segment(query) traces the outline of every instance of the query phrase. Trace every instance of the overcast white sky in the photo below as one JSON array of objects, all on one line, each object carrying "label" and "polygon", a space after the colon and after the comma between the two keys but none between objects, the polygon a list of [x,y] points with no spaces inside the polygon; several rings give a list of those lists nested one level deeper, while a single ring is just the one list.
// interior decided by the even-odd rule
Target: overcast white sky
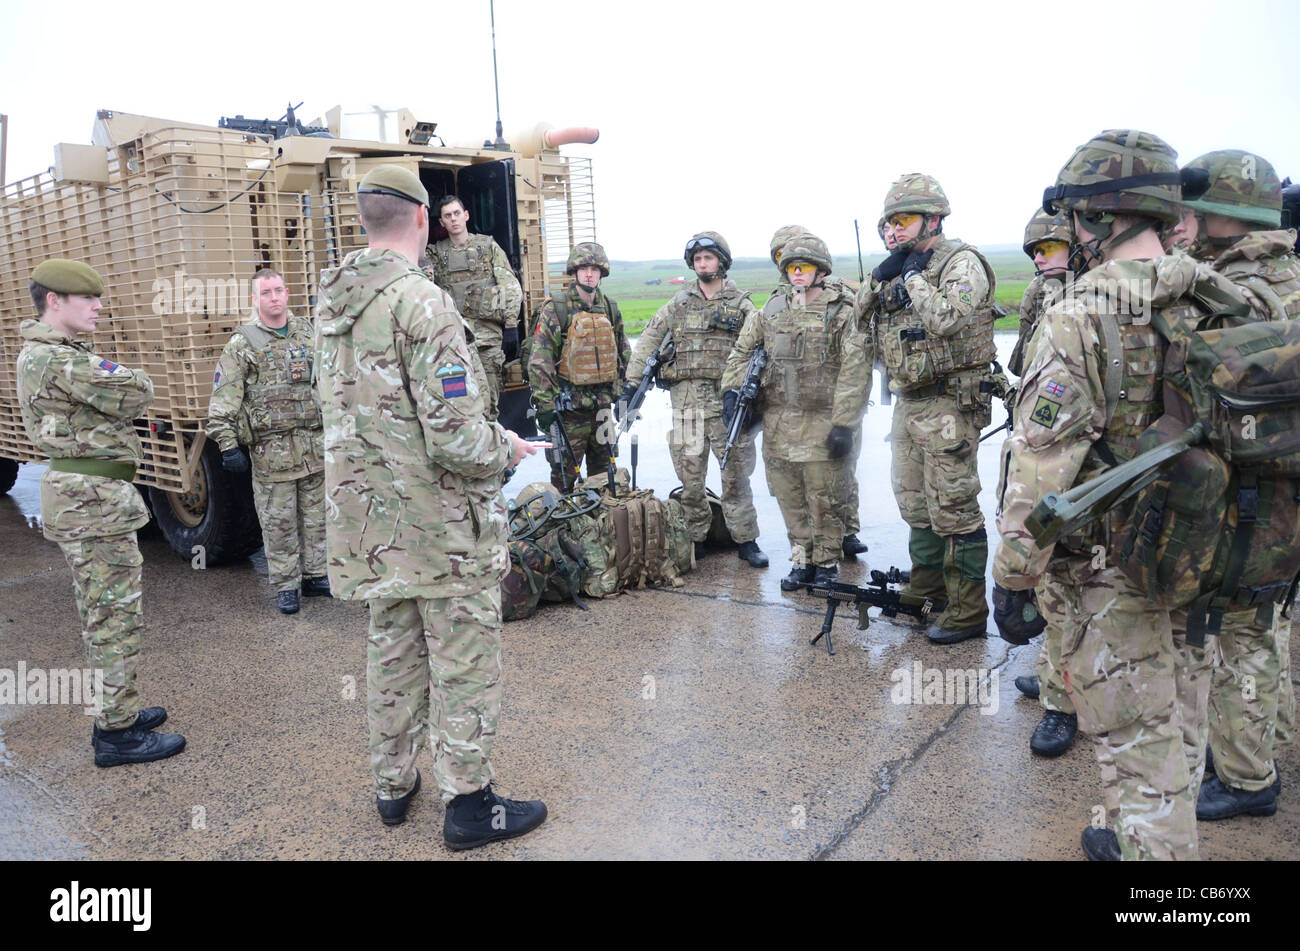
[{"label": "overcast white sky", "polygon": [[[1290,1],[989,3],[837,3],[815,0],[590,2],[497,0],[495,20],[505,134],[542,122],[600,127],[599,143],[564,150],[594,158],[598,236],[615,259],[672,258],[695,230],[719,229],[738,255],[766,255],[769,236],[781,224],[800,222],[825,238],[835,254],[853,254],[853,218],[861,218],[865,253],[881,251],[874,227],[887,185],[902,172],[924,170],[939,177],[955,209],[945,230],[978,244],[1018,243],[1027,219],[1073,148],[1103,128],[1137,127],[1164,137],[1185,161],[1215,148],[1247,148],[1273,161],[1280,174],[1300,178],[1300,96],[1297,77],[1300,5]],[[220,115],[279,118],[287,101],[304,101],[300,117],[307,121],[339,102],[348,111],[405,105],[451,142],[481,142],[495,123],[488,0],[358,3],[65,3],[46,5],[5,1],[0,20],[0,111],[10,115],[8,179],[29,175],[51,164],[54,141],[88,142],[95,111],[104,108],[214,124]]]}]

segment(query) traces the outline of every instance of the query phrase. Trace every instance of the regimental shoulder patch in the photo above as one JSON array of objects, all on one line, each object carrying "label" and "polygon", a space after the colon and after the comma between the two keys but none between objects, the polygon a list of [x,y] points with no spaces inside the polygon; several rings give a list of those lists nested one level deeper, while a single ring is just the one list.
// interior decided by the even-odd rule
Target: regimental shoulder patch
[{"label": "regimental shoulder patch", "polygon": [[441,366],[436,370],[435,375],[442,385],[442,393],[445,398],[461,397],[467,395],[467,389],[466,380],[467,370],[458,364],[451,363]]},{"label": "regimental shoulder patch", "polygon": [[1043,396],[1039,396],[1030,417],[1031,420],[1049,429],[1055,427],[1061,407],[1060,403],[1050,400]]},{"label": "regimental shoulder patch", "polygon": [[110,373],[115,373],[120,369],[120,365],[114,363],[106,359],[101,359],[98,365],[98,368]]},{"label": "regimental shoulder patch", "polygon": [[213,382],[213,386],[215,387],[221,383],[222,375],[219,367],[215,372]]},{"label": "regimental shoulder patch", "polygon": [[1044,389],[1051,395],[1059,398],[1066,392],[1066,388],[1063,384],[1053,381],[1051,381],[1045,384]]}]

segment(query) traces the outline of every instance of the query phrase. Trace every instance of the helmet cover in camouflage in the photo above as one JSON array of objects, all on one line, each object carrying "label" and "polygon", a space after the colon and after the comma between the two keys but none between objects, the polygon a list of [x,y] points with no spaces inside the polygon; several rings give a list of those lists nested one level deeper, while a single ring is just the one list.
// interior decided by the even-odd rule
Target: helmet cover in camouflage
[{"label": "helmet cover in camouflage", "polygon": [[732,263],[732,258],[728,243],[720,233],[713,231],[705,231],[693,235],[686,244],[684,256],[687,266],[694,269],[693,259],[696,252],[702,250],[712,251],[720,260],[720,274],[724,275]]},{"label": "helmet cover in camouflage", "polygon": [[1034,255],[1034,247],[1041,242],[1051,240],[1061,241],[1070,244],[1075,241],[1069,217],[1064,211],[1052,216],[1039,207],[1035,212],[1025,229],[1023,247],[1024,253],[1032,259]]},{"label": "helmet cover in camouflage", "polygon": [[603,277],[608,277],[610,273],[610,262],[602,245],[594,242],[583,242],[574,246],[569,256],[566,268],[566,274],[575,275],[577,268],[588,265],[598,267],[601,271]]},{"label": "helmet cover in camouflage", "polygon": [[1158,136],[1136,130],[1105,130],[1079,147],[1059,172],[1056,185],[1044,190],[1043,209],[1053,213],[1059,210],[1144,216],[1168,223],[1177,222],[1181,216],[1181,180],[1176,162],[1177,153]]},{"label": "helmet cover in camouflage", "polygon": [[883,229],[884,223],[895,214],[908,212],[945,217],[952,213],[950,204],[939,182],[932,176],[920,173],[907,173],[891,184],[886,197],[877,230]]},{"label": "helmet cover in camouflage", "polygon": [[1199,198],[1186,200],[1187,205],[1201,212],[1216,214],[1275,229],[1281,227],[1282,191],[1281,182],[1272,165],[1260,156],[1240,150],[1220,150],[1203,155],[1189,162],[1183,171],[1184,179],[1202,179],[1207,188]]},{"label": "helmet cover in camouflage", "polygon": [[780,227],[773,235],[770,244],[770,256],[773,263],[779,266],[782,249],[796,235],[809,232],[807,228],[801,225],[793,224]]},{"label": "helmet cover in camouflage", "polygon": [[802,232],[788,241],[780,252],[780,260],[783,267],[794,261],[801,261],[813,264],[828,275],[832,272],[832,260],[826,245],[820,238],[808,232]]}]

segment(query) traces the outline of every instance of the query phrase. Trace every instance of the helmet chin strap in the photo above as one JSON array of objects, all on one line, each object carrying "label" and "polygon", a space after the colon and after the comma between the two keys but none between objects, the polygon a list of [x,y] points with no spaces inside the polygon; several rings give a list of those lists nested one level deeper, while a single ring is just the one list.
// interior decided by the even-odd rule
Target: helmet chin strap
[{"label": "helmet chin strap", "polygon": [[1154,219],[1139,217],[1138,222],[1117,235],[1112,234],[1116,215],[1106,213],[1098,222],[1090,223],[1081,214],[1075,217],[1076,226],[1081,227],[1094,237],[1089,241],[1080,241],[1076,230],[1075,240],[1070,249],[1070,256],[1067,266],[1077,278],[1104,260],[1103,247],[1115,247],[1149,229],[1156,229],[1157,223]]},{"label": "helmet chin strap", "polygon": [[916,247],[919,243],[929,238],[941,233],[941,228],[937,231],[932,231],[929,229],[928,222],[931,215],[927,214],[921,214],[921,227],[916,236],[904,242],[896,242],[893,251],[910,251]]}]

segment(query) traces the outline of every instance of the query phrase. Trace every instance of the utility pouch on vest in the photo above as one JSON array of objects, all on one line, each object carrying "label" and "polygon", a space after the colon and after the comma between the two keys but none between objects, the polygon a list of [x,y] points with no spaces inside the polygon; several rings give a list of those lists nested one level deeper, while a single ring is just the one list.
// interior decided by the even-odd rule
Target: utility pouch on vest
[{"label": "utility pouch on vest", "polygon": [[572,316],[562,349],[558,369],[560,375],[574,385],[585,386],[612,383],[618,379],[618,350],[613,327],[607,315],[583,311]]}]

